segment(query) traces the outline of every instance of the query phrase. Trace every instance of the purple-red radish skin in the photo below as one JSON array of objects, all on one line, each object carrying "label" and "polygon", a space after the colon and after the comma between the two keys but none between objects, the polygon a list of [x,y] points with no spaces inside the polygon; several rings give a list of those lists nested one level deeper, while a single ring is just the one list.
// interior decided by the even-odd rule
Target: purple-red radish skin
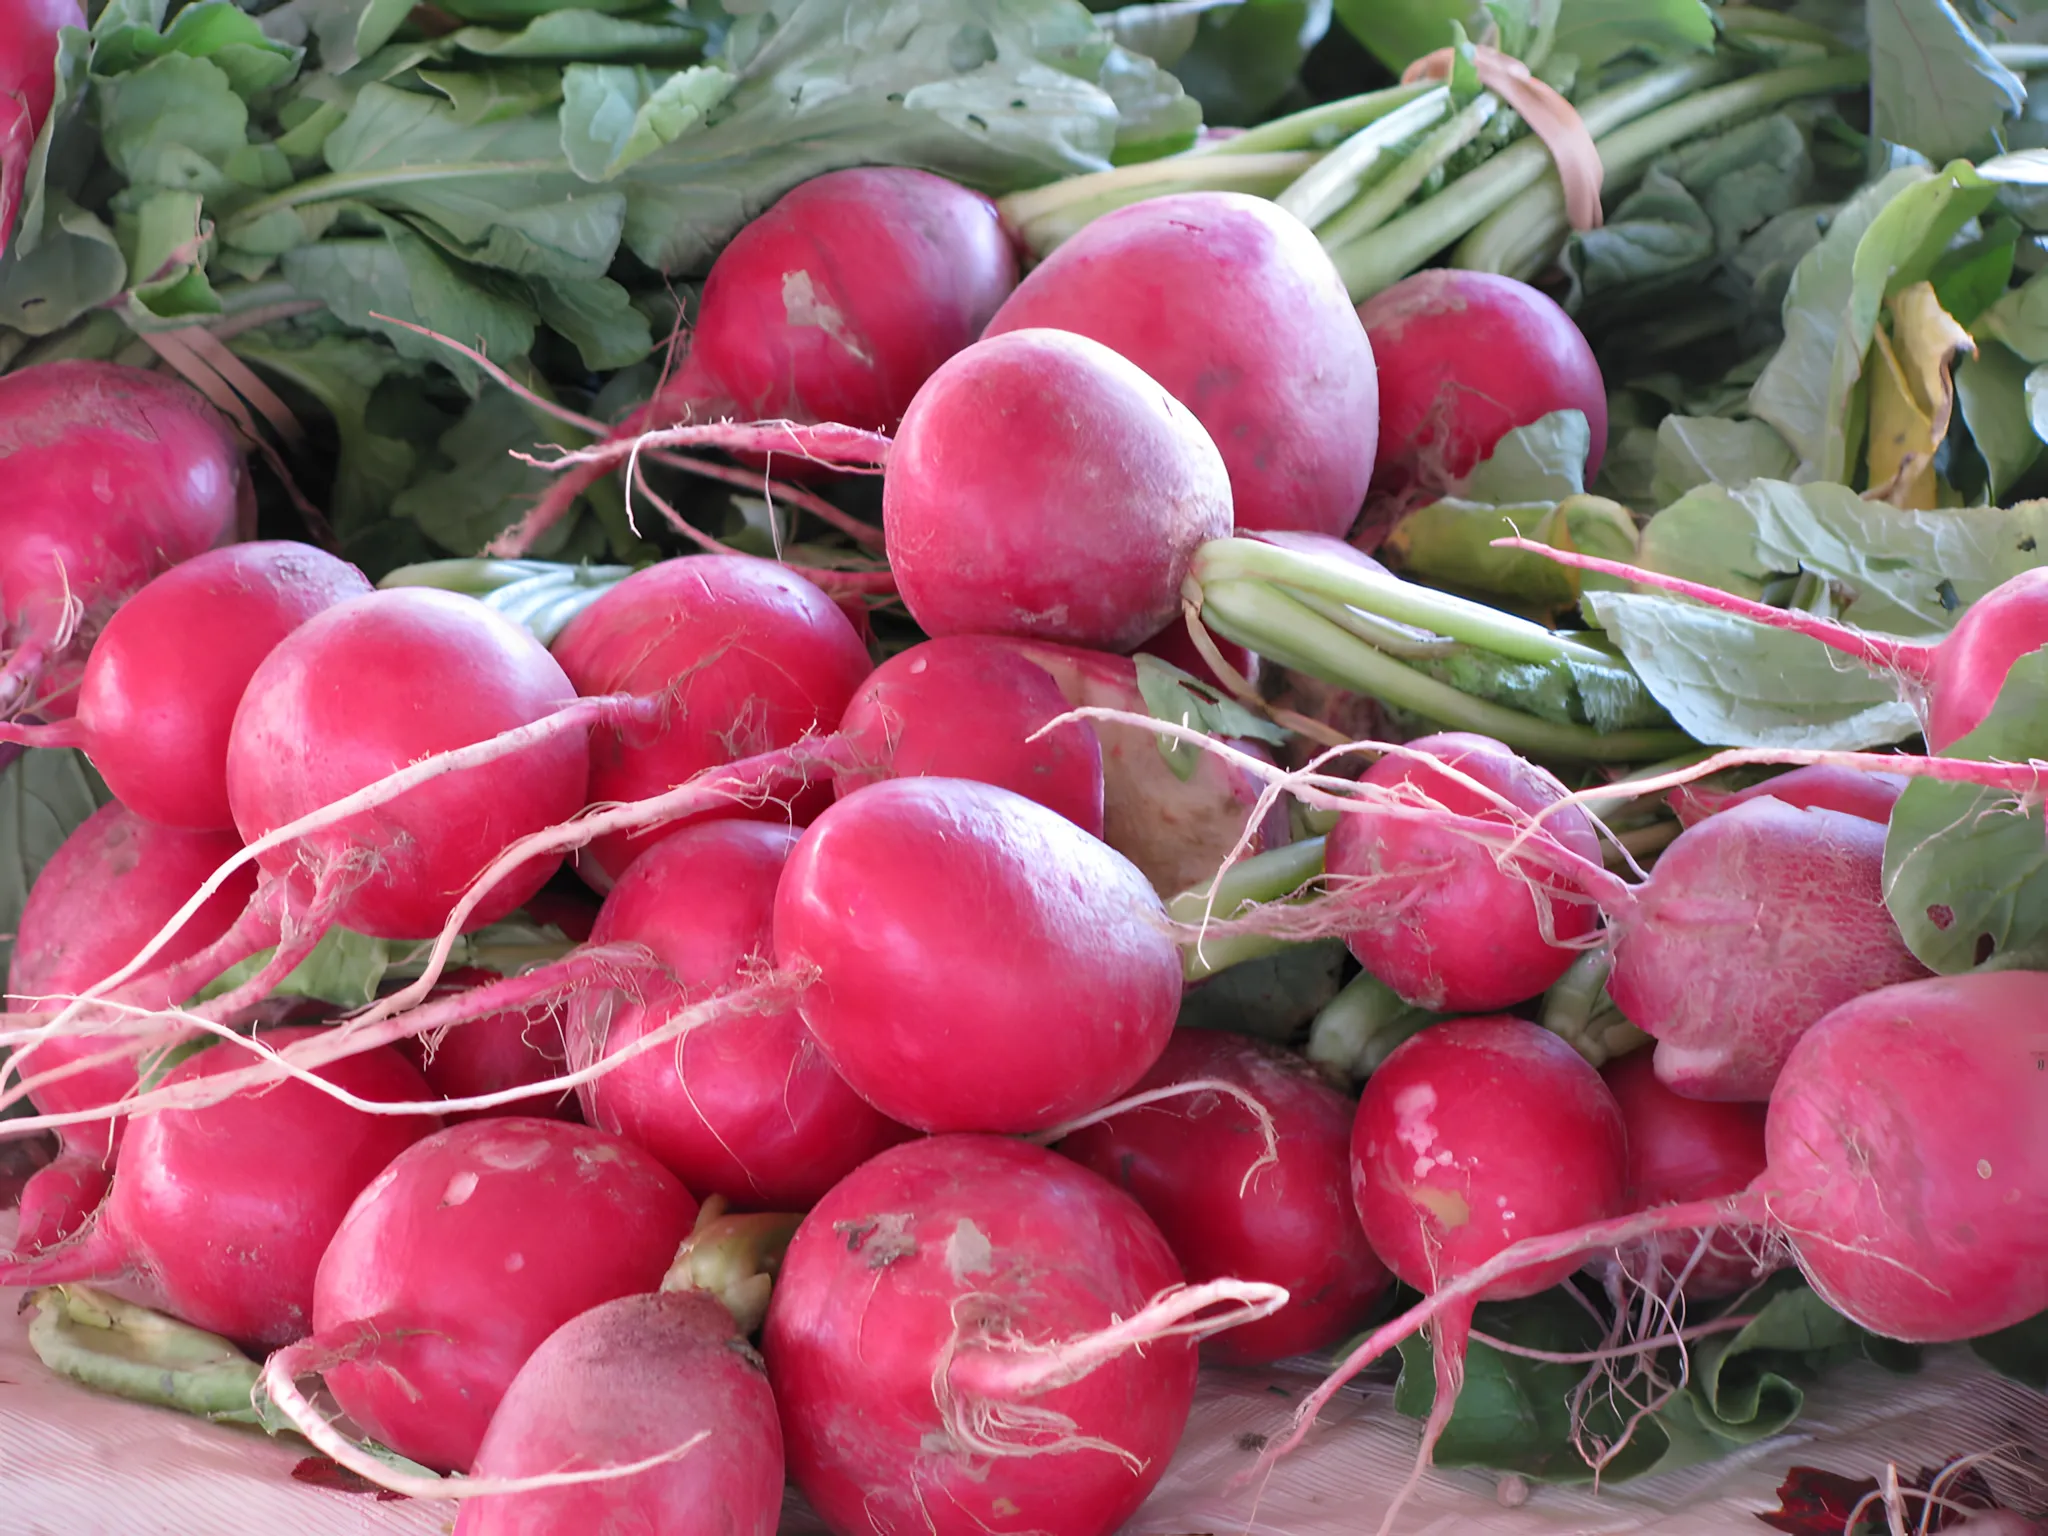
[{"label": "purple-red radish skin", "polygon": [[1830,764],[1817,764],[1797,768],[1736,792],[1717,792],[1698,785],[1680,786],[1666,798],[1686,828],[1709,816],[1758,798],[1774,799],[1799,808],[1830,810],[1885,824],[1909,781],[1905,776],[1869,772]]},{"label": "purple-red radish skin", "polygon": [[[559,1077],[568,1072],[568,1053],[563,1034],[563,1009],[558,1006],[529,1012],[508,1012],[471,1020],[452,1027],[430,1045],[422,1036],[408,1036],[395,1045],[420,1071],[434,1093],[451,1100],[481,1097]],[[577,1121],[579,1114],[575,1090],[563,1090],[553,1095],[533,1096],[498,1108],[448,1112],[448,1124],[513,1114]],[[447,971],[429,996],[429,1001],[501,979],[498,973],[470,966]]]}]

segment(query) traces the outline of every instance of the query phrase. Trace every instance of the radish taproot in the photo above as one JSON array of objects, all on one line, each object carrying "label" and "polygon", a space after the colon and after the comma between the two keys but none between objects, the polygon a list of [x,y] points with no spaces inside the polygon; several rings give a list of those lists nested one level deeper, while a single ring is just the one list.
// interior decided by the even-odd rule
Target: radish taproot
[{"label": "radish taproot", "polygon": [[32,708],[47,717],[69,714],[79,666],[101,628],[120,605],[163,570],[234,538],[244,513],[253,518],[254,487],[229,429],[215,409],[185,384],[145,371],[108,363],[69,360],[28,367],[0,378],[0,477],[7,489],[0,511],[0,716]]},{"label": "radish taproot", "polygon": [[1352,1333],[1391,1284],[1388,1272],[1369,1246],[1348,1195],[1352,1104],[1297,1055],[1260,1042],[1216,1031],[1180,1029],[1157,1064],[1134,1088],[1134,1098],[1180,1084],[1220,1082],[1241,1088],[1270,1115],[1275,1142],[1269,1155],[1263,1129],[1248,1107],[1214,1088],[1131,1107],[1068,1135],[1054,1148],[1133,1196],[1159,1226],[1192,1283],[1236,1277],[1280,1284],[1292,1299],[1274,1315],[1221,1333],[1204,1345],[1208,1357],[1230,1365],[1258,1365],[1326,1348]]},{"label": "radish taproot", "polygon": [[238,544],[196,555],[150,581],[107,620],[87,660],[73,718],[45,726],[0,725],[0,738],[33,746],[82,748],[120,801],[154,823],[196,830],[231,830],[235,824],[228,797],[226,765],[230,735],[239,701],[258,665],[285,636],[319,611],[373,590],[357,568],[308,545],[291,541]]},{"label": "radish taproot", "polygon": [[78,0],[0,0],[0,255],[6,252],[26,190],[26,179],[33,148],[55,101],[58,36],[63,28],[84,28],[88,23]]},{"label": "radish taproot", "polygon": [[[279,1347],[311,1330],[317,1271],[325,1249],[358,1195],[396,1156],[440,1124],[433,1116],[368,1113],[301,1081],[291,1081],[195,1110],[170,1110],[138,1118],[128,1127],[122,1161],[92,1224],[73,1239],[24,1262],[0,1263],[0,1285],[129,1282],[160,1308],[195,1326],[246,1343]],[[428,1096],[417,1070],[392,1050],[359,1053],[318,1070],[320,1078],[359,1097],[398,1105]],[[173,1066],[166,1081],[197,1080],[243,1063],[243,1050],[217,1045]],[[317,1031],[299,1025],[269,1033],[267,1043],[280,1048]]]},{"label": "radish taproot", "polygon": [[1188,1288],[1166,1240],[1134,1200],[1077,1164],[1024,1142],[990,1136],[948,1135],[907,1143],[871,1160],[833,1189],[797,1229],[771,1296],[762,1347],[781,1416],[790,1477],[836,1536],[983,1536],[989,1530],[1048,1531],[1064,1536],[1104,1536],[1120,1527],[1164,1473],[1192,1408],[1198,1362],[1192,1335],[1268,1314],[1287,1299],[1279,1288],[1247,1282]]},{"label": "radish taproot", "polygon": [[1350,531],[1372,479],[1378,436],[1378,390],[1373,349],[1332,263],[1307,227],[1268,200],[1239,193],[1203,191],[1152,198],[1095,218],[1032,271],[995,314],[986,335],[1039,327],[1074,332],[1104,344],[1142,369],[1191,411],[1213,439],[1227,468],[1238,529],[1302,529],[1340,537]]}]

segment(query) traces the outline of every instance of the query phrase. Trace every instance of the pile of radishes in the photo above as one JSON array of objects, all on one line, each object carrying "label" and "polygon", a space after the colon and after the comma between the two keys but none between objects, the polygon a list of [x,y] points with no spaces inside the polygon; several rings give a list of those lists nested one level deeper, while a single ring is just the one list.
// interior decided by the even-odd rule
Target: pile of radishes
[{"label": "pile of radishes", "polygon": [[[115,365],[53,364],[0,379],[0,570],[12,739],[85,751],[118,799],[73,832],[28,899],[8,980],[7,1134],[57,1130],[63,1153],[29,1183],[2,1284],[102,1284],[268,1356],[262,1393],[328,1455],[403,1492],[465,1500],[457,1531],[773,1531],[788,1478],[837,1533],[1113,1532],[1163,1476],[1190,1414],[1200,1352],[1242,1366],[1331,1349],[1369,1324],[1397,1278],[1427,1300],[1369,1337],[1300,1417],[1373,1356],[1428,1322],[1446,1423],[1476,1303],[1546,1290],[1590,1264],[1671,1297],[1728,1297],[1788,1260],[1855,1323],[1896,1340],[1966,1340],[2048,1311],[2048,978],[2030,970],[1928,978],[1883,904],[1883,824],[1898,781],[1840,765],[1686,805],[1691,822],[1647,872],[1615,873],[1601,825],[1551,772],[1487,738],[1456,732],[1373,746],[1294,776],[1243,740],[1176,761],[1161,751],[1134,653],[1199,665],[1182,591],[1199,546],[1239,532],[1345,537],[1367,499],[1442,492],[1511,427],[1572,407],[1604,438],[1599,372],[1562,310],[1522,284],[1429,272],[1357,311],[1309,231],[1268,202],[1220,192],[1161,197],[1097,219],[1022,280],[991,203],[925,172],[854,170],[801,187],[734,242],[711,273],[688,365],[570,478],[602,475],[643,438],[758,449],[770,420],[881,461],[882,531],[900,599],[928,639],[881,659],[836,600],[795,567],[742,555],[690,554],[638,570],[543,643],[473,598],[371,582],[310,545],[234,541],[248,481],[232,438],[196,395]],[[1334,936],[1405,1002],[1440,1013],[1351,1095],[1287,1049],[1175,1025],[1200,925],[1175,921],[1167,900],[1294,836],[1312,811],[1329,825],[1321,878],[1304,900],[1215,913],[1207,931]],[[1980,720],[2013,661],[2048,644],[2038,573],[1989,598],[1927,668],[1937,747]],[[1610,998],[1656,1047],[1598,1069],[1534,1020],[1544,992],[1590,949],[1611,957]],[[420,958],[371,1005],[342,1015],[277,990],[339,928]],[[449,967],[461,939],[522,912],[563,931],[562,954],[514,974]]]}]

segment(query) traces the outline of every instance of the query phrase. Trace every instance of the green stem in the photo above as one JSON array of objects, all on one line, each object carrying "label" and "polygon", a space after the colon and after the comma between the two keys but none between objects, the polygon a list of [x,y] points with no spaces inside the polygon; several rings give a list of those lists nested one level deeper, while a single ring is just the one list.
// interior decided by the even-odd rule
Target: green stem
[{"label": "green stem", "polygon": [[1747,41],[1782,42],[1810,45],[1836,55],[1860,54],[1827,29],[1780,12],[1772,11],[1753,5],[1734,5],[1720,8],[1715,15],[1723,34],[1733,39]]},{"label": "green stem", "polygon": [[1369,972],[1360,971],[1312,1021],[1305,1053],[1310,1061],[1326,1067],[1353,1083],[1369,1077],[1398,1045],[1441,1017],[1411,1004]]},{"label": "green stem", "polygon": [[1555,759],[1632,762],[1668,755],[1692,744],[1681,732],[1644,730],[1603,734],[1586,727],[1548,721],[1467,695],[1416,671],[1329,622],[1277,589],[1258,582],[1227,582],[1204,588],[1202,617],[1216,633],[1252,649],[1275,664],[1307,673],[1333,685],[1360,692],[1448,727],[1489,735],[1522,752]]},{"label": "green stem", "polygon": [[552,562],[537,560],[500,560],[477,558],[452,558],[402,566],[387,573],[377,584],[380,589],[403,587],[428,587],[481,597],[519,582],[561,571],[564,567]]},{"label": "green stem", "polygon": [[1458,641],[1437,636],[1366,613],[1346,604],[1292,587],[1289,595],[1318,614],[1389,654],[1409,659],[1427,659],[1452,655],[1465,648]]},{"label": "green stem", "polygon": [[1402,141],[1435,125],[1452,109],[1449,88],[1440,86],[1366,126],[1332,150],[1277,197],[1276,203],[1313,229],[1356,197],[1365,183]]},{"label": "green stem", "polygon": [[757,1332],[765,1318],[773,1282],[802,1218],[801,1214],[771,1213],[729,1214],[724,1197],[713,1195],[705,1200],[692,1231],[684,1240],[658,1288],[661,1292],[703,1291],[718,1299],[733,1315],[737,1332],[744,1338]]},{"label": "green stem", "polygon": [[1563,661],[1606,666],[1612,660],[1606,654],[1536,624],[1481,603],[1415,584],[1344,561],[1322,558],[1251,539],[1231,538],[1211,541],[1197,550],[1192,575],[1205,589],[1211,582],[1266,581],[1339,602],[1380,618],[1406,624],[1514,659],[1539,664]]},{"label": "green stem", "polygon": [[1178,159],[1219,158],[1324,148],[1438,88],[1428,81],[1382,88],[1384,89],[1315,106],[1255,127],[1239,135],[1212,141],[1187,152]]},{"label": "green stem", "polygon": [[1614,780],[1616,793],[1581,802],[1586,813],[1602,821],[1611,821],[1619,814],[1642,803],[1643,797],[1627,793],[1623,787],[1637,780],[1651,779],[1687,768],[1714,755],[1716,748],[1698,748],[1637,769]]},{"label": "green stem", "polygon": [[221,233],[248,226],[270,213],[318,202],[357,197],[384,188],[484,177],[529,176],[550,173],[566,173],[570,168],[565,158],[520,161],[443,163],[366,172],[337,172],[300,181],[287,188],[241,208],[222,222]]},{"label": "green stem", "polygon": [[1362,239],[1394,217],[1434,172],[1479,136],[1503,104],[1498,97],[1487,91],[1474,99],[1431,134],[1384,177],[1318,231],[1318,237],[1329,249]]},{"label": "green stem", "polygon": [[[1412,210],[1361,240],[1330,251],[1355,303],[1408,274],[1542,178],[1553,164],[1547,147],[1533,137],[1514,143]],[[1652,69],[1615,89],[1591,98],[1578,109],[1589,131],[1596,137],[1684,96],[1728,72],[1726,60],[1702,58]]]},{"label": "green stem", "polygon": [[2048,69],[2048,45],[2034,44],[1995,44],[1990,47],[1991,54],[2001,64],[2013,71],[2022,73]]},{"label": "green stem", "polygon": [[[1173,897],[1168,904],[1169,915],[1179,923],[1195,925],[1210,917],[1223,921],[1240,915],[1247,906],[1280,902],[1294,896],[1322,875],[1325,839],[1315,836],[1244,859],[1224,872],[1218,881],[1207,882]],[[1232,934],[1189,941],[1183,944],[1184,980],[1200,981],[1230,967],[1294,947],[1294,941],[1259,934]]]},{"label": "green stem", "polygon": [[1606,984],[1612,968],[1612,955],[1604,948],[1581,954],[1558,982],[1544,996],[1540,1018],[1542,1026],[1568,1043],[1596,1068],[1645,1044],[1651,1038],[1628,1022],[1606,994]]},{"label": "green stem", "polygon": [[1321,155],[1313,150],[1198,159],[1189,154],[1074,177],[998,200],[1005,223],[1041,256],[1100,215],[1147,198],[1183,190],[1236,191],[1264,197],[1275,196],[1317,163]]},{"label": "green stem", "polygon": [[223,1338],[81,1285],[46,1286],[29,1294],[37,1313],[27,1327],[30,1345],[49,1370],[92,1389],[139,1402],[176,1409],[215,1422],[260,1423],[251,1399],[261,1368]]},{"label": "green stem", "polygon": [[[1658,155],[1689,138],[1753,117],[1790,99],[1837,92],[1863,83],[1868,77],[1867,61],[1860,55],[1839,55],[1828,59],[1784,68],[1726,84],[1633,121],[1597,141],[1608,189],[1634,183]],[[1569,232],[1561,184],[1553,172],[1538,181],[1473,229],[1453,253],[1454,266],[1526,277],[1542,269]]]}]

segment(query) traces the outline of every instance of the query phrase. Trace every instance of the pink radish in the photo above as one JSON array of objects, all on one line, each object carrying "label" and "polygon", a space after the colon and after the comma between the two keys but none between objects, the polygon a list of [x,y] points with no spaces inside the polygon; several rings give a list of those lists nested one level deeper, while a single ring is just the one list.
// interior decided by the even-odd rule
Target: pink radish
[{"label": "pink radish", "polygon": [[[589,1121],[647,1149],[700,1197],[717,1194],[739,1210],[802,1210],[869,1157],[912,1134],[861,1100],[833,1070],[796,1011],[763,1016],[739,1013],[691,1029],[672,1049],[637,1054],[580,1090]],[[579,1062],[626,1050],[683,1005],[737,983],[772,959],[772,926],[777,886],[797,835],[791,828],[725,819],[676,831],[636,860],[609,896],[592,936],[596,944],[635,942],[650,950],[663,973],[643,986],[644,999],[586,991],[569,1005],[569,1034]]]},{"label": "pink radish", "polygon": [[253,519],[253,487],[227,424],[199,395],[183,384],[137,369],[86,360],[41,364],[0,377],[0,480],[8,488],[0,519],[0,714],[31,706],[46,715],[69,714],[76,667],[113,611],[161,571],[232,539],[245,511]]},{"label": "pink radish", "polygon": [[321,1259],[314,1294],[314,1337],[273,1358],[270,1371],[287,1377],[318,1369],[349,1419],[381,1443],[438,1471],[470,1467],[500,1399],[529,1356],[556,1328],[599,1303],[656,1287],[696,1214],[696,1202],[665,1170],[637,1148],[591,1128],[529,1117],[505,1117],[452,1126],[410,1146],[360,1192]]},{"label": "pink radish", "polygon": [[[790,1476],[836,1536],[875,1531],[970,1536],[1001,1530],[1108,1536],[1132,1514],[1165,1471],[1193,1404],[1197,1359],[1189,1334],[1264,1315],[1286,1298],[1277,1288],[1246,1283],[1180,1290],[1181,1272],[1164,1238],[1135,1202],[1086,1169],[1025,1142],[958,1134],[909,1143],[878,1156],[839,1184],[806,1218],[791,1244],[771,1298],[762,1347],[782,1419]],[[1191,1321],[1222,1301],[1238,1310],[1206,1323]]]},{"label": "pink radish", "polygon": [[1104,345],[1063,331],[1030,328],[989,337],[942,364],[912,400],[888,457],[883,512],[888,555],[905,605],[928,634],[1009,634],[1125,652],[1137,646],[1181,611],[1181,588],[1199,544],[1232,532],[1230,483],[1221,455],[1200,422],[1162,386]]},{"label": "pink radish", "polygon": [[1817,764],[1793,770],[1732,793],[1712,791],[1693,784],[1673,791],[1668,798],[1682,823],[1689,827],[1710,815],[1759,798],[1771,798],[1800,808],[1833,810],[1886,825],[1908,781],[1904,776],[1869,772],[1831,764]]},{"label": "pink radish", "polygon": [[[654,693],[664,696],[660,718],[592,734],[590,796],[594,801],[635,800],[679,784],[704,769],[786,745],[836,723],[873,663],[844,614],[821,590],[786,567],[752,557],[699,555],[662,562],[626,579],[570,622],[553,645],[554,655],[581,694]],[[578,869],[601,891],[622,875],[631,860],[674,824],[645,833],[602,837],[579,860]],[[806,821],[829,801],[828,791],[792,780],[786,792],[789,806],[771,802],[755,814]]]},{"label": "pink radish", "polygon": [[576,1316],[547,1337],[520,1368],[497,1407],[474,1463],[479,1478],[517,1478],[635,1461],[690,1446],[672,1462],[633,1476],[464,1501],[454,1536],[560,1536],[569,1532],[702,1532],[709,1536],[774,1536],[781,1518],[784,1487],[782,1440],[775,1404],[759,1358],[736,1334],[732,1315],[704,1292],[622,1296]]},{"label": "pink radish", "polygon": [[58,34],[62,28],[85,28],[86,19],[78,0],[5,0],[0,5],[0,254],[6,251],[24,195],[26,175],[31,153],[54,102]]},{"label": "pink radish", "polygon": [[803,1017],[831,1063],[861,1096],[894,1119],[923,1130],[1039,1131],[1104,1105],[1137,1081],[1163,1051],[1181,998],[1181,960],[1159,899],[1133,865],[1061,816],[1008,790],[952,779],[907,778],[876,784],[835,804],[808,829],[792,853],[778,889],[774,925],[776,960],[785,972],[816,975],[801,1004]]},{"label": "pink radish", "polygon": [[[561,1007],[543,1009],[508,1011],[465,1022],[432,1039],[409,1036],[395,1047],[418,1067],[433,1093],[450,1100],[489,1096],[515,1087],[551,1080],[568,1070]],[[444,974],[429,1000],[500,980],[497,973],[467,966]],[[567,1120],[579,1118],[574,1094],[564,1091],[553,1096],[528,1099],[522,1104],[520,1113]],[[449,1124],[484,1118],[504,1111],[470,1110],[447,1114]]]},{"label": "pink radish", "polygon": [[[122,1163],[92,1226],[75,1239],[23,1262],[0,1264],[0,1284],[19,1286],[79,1281],[131,1283],[153,1305],[200,1328],[251,1344],[278,1346],[304,1336],[310,1329],[320,1257],[358,1194],[396,1156],[440,1123],[431,1116],[365,1113],[303,1082],[291,1081],[195,1110],[170,1110],[138,1118],[128,1129]],[[393,1051],[379,1048],[320,1068],[319,1077],[359,1097],[391,1103],[416,1102],[427,1095],[418,1073]],[[173,1067],[168,1082],[203,1078],[243,1064],[244,1051],[217,1045]],[[271,1032],[266,1042],[279,1048],[317,1032],[299,1026]]]},{"label": "pink radish", "polygon": [[1231,1365],[1258,1365],[1325,1348],[1352,1333],[1389,1287],[1391,1277],[1369,1246],[1347,1194],[1353,1106],[1297,1055],[1257,1041],[1210,1030],[1178,1030],[1158,1064],[1135,1086],[1137,1095],[1201,1079],[1239,1086],[1269,1112],[1276,1135],[1278,1164],[1267,1164],[1263,1130],[1245,1105],[1212,1089],[1132,1108],[1067,1136],[1056,1149],[1131,1194],[1159,1226],[1192,1283],[1234,1276],[1279,1284],[1292,1298],[1278,1313],[1216,1336],[1204,1348],[1211,1359]]},{"label": "pink radish", "polygon": [[1228,470],[1238,529],[1301,529],[1341,537],[1349,531],[1371,482],[1378,435],[1378,388],[1373,351],[1332,263],[1306,226],[1267,200],[1238,193],[1204,191],[1158,197],[1110,212],[1090,222],[1036,268],[995,314],[986,335],[1043,327],[1078,333],[1106,345],[1155,379],[1194,414],[1218,447]]},{"label": "pink radish", "polygon": [[1378,457],[1372,480],[1372,497],[1413,505],[1446,495],[1491,453],[1503,435],[1555,411],[1574,409],[1584,414],[1592,437],[1584,474],[1589,483],[1601,467],[1607,435],[1607,394],[1598,364],[1583,335],[1560,306],[1530,285],[1491,273],[1445,268],[1420,271],[1368,298],[1357,311],[1371,342],[1379,374]]},{"label": "pink radish", "polygon": [[198,830],[230,830],[234,825],[225,778],[228,743],[237,705],[258,665],[280,640],[317,612],[372,590],[369,580],[354,567],[309,545],[287,542],[239,544],[197,555],[150,581],[107,621],[86,663],[74,718],[43,727],[0,726],[0,739],[45,747],[83,748],[119,800],[152,822]]}]

